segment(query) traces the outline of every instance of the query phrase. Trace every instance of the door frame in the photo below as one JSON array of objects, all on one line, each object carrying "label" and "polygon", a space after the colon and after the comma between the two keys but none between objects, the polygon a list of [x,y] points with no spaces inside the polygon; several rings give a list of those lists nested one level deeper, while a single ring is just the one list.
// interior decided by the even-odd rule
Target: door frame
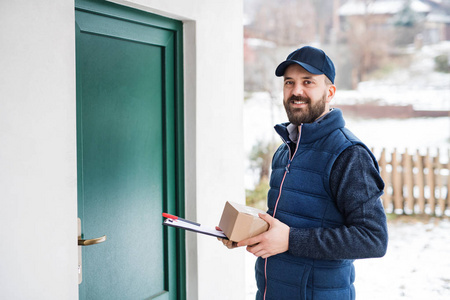
[{"label": "door frame", "polygon": [[[164,197],[164,210],[169,213],[184,217],[185,207],[185,191],[184,186],[185,182],[184,163],[184,130],[183,67],[183,26],[182,22],[106,1],[92,0],[75,0],[75,10],[92,12],[96,14],[122,19],[170,31],[173,35],[171,43],[175,44],[172,51],[165,51],[165,70],[170,69],[174,72],[163,72],[165,77],[163,81],[163,117],[165,121],[163,130],[164,150],[173,149],[173,157],[168,157],[167,151],[164,151],[164,176],[163,181]],[[186,265],[185,232],[180,230],[169,230],[165,225],[163,229],[164,241],[164,256],[165,289],[171,292],[171,299],[186,299]],[[77,161],[81,161],[81,153],[77,153]],[[77,164],[78,174],[81,175],[80,164]],[[79,131],[77,132],[77,145],[80,141]],[[79,114],[79,108],[77,104],[77,123]],[[78,184],[78,193],[80,193],[81,186]]]}]

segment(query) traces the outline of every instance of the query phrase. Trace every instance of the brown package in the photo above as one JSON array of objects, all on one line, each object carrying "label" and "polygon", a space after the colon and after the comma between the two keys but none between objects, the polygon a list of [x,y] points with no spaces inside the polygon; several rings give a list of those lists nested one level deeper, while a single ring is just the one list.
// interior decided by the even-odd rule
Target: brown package
[{"label": "brown package", "polygon": [[258,216],[258,213],[265,213],[264,211],[251,207],[227,201],[225,205],[219,225],[219,226],[228,238],[230,240],[236,242],[255,236],[268,230],[269,224]]}]

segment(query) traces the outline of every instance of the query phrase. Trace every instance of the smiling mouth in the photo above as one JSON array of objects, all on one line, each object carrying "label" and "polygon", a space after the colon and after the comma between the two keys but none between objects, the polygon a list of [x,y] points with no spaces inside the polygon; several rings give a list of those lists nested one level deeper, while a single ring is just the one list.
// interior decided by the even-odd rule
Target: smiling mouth
[{"label": "smiling mouth", "polygon": [[307,104],[307,102],[305,101],[301,101],[291,100],[291,103],[296,104]]}]

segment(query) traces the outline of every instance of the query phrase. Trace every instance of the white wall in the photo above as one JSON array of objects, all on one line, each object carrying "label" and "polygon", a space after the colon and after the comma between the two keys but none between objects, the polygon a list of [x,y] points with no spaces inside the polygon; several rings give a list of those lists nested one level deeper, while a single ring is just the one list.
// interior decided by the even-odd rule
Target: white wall
[{"label": "white wall", "polygon": [[0,1],[0,192],[0,299],[76,299],[78,291],[77,283],[77,250],[75,242],[77,234],[76,157],[76,130],[75,107],[74,22],[73,1],[61,1],[44,0],[40,1]]},{"label": "white wall", "polygon": [[[77,299],[78,291],[76,268],[77,262],[77,248],[74,242],[76,235],[76,153],[74,35],[74,0],[12,1],[0,1],[0,170],[0,293],[4,299]],[[184,21],[185,89],[186,213],[188,217],[210,226],[218,224],[224,203],[228,200],[244,202],[242,115],[243,88],[242,47],[242,0],[136,0],[115,2]],[[187,233],[187,247],[188,299],[244,299],[244,249],[229,251],[213,238]]]}]

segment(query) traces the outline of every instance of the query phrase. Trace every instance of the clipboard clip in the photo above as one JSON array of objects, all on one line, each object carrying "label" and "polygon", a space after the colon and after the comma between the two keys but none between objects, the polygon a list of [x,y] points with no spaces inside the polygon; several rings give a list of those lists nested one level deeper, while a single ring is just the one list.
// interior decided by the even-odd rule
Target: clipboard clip
[{"label": "clipboard clip", "polygon": [[168,219],[168,220],[172,220],[173,223],[173,220],[179,220],[193,225],[200,226],[201,226],[201,224],[191,221],[181,218],[177,216],[166,213],[162,213],[162,216]]}]

